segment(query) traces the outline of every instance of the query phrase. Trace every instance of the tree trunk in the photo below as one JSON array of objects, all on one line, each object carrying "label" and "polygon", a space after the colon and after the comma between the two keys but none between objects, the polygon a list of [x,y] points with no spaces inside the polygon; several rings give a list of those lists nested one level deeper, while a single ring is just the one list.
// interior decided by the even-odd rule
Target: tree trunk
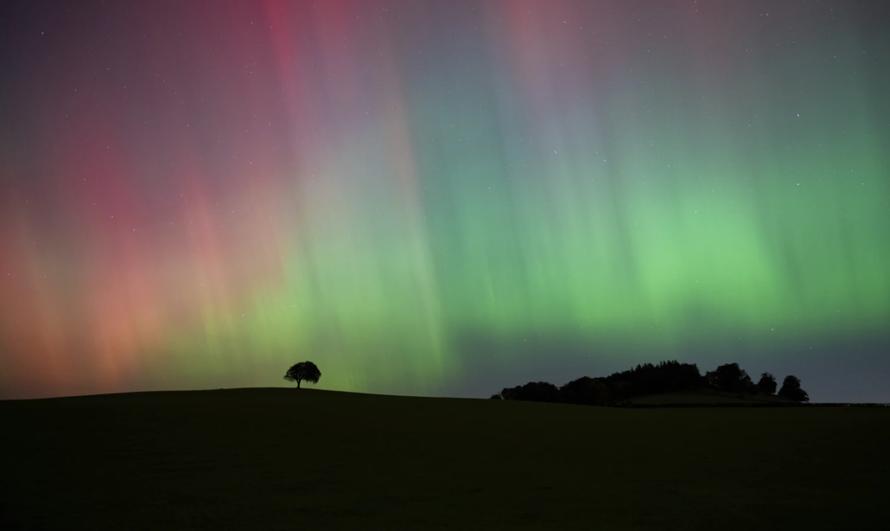
[{"label": "tree trunk", "polygon": [[297,381],[298,385],[298,389],[300,389],[301,380],[298,379]]}]

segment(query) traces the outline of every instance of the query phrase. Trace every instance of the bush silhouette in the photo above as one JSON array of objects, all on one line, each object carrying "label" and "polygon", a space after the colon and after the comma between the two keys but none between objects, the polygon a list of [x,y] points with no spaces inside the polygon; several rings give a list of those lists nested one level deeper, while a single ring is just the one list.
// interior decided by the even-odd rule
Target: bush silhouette
[{"label": "bush silhouette", "polygon": [[318,382],[321,376],[321,373],[317,366],[311,361],[304,361],[296,364],[289,368],[284,377],[285,380],[298,383],[298,390],[300,387],[301,381],[305,380],[314,384]]},{"label": "bush silhouette", "polygon": [[809,402],[808,394],[800,387],[801,383],[799,379],[793,375],[789,375],[784,378],[782,388],[778,391],[778,396],[784,398],[800,402]]}]

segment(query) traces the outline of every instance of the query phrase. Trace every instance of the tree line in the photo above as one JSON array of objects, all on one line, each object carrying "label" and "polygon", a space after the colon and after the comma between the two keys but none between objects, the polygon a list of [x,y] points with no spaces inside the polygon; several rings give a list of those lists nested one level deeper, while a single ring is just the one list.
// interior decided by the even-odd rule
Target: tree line
[{"label": "tree line", "polygon": [[546,382],[530,382],[524,385],[505,389],[490,398],[494,399],[554,402],[587,405],[619,405],[626,404],[635,397],[650,395],[684,392],[694,392],[710,389],[742,396],[749,395],[776,396],[795,402],[809,402],[809,396],[801,387],[800,379],[792,375],[785,376],[781,389],[776,392],[778,386],[776,377],[765,371],[756,383],[737,363],[724,364],[702,375],[696,365],[671,360],[661,362],[655,365],[648,363],[604,377],[593,378],[584,376],[558,387]]}]

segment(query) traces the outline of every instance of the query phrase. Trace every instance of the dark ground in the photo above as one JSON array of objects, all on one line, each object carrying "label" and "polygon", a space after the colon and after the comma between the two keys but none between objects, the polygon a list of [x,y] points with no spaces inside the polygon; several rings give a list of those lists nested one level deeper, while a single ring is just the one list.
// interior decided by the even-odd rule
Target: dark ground
[{"label": "dark ground", "polygon": [[730,530],[799,529],[890,529],[887,480],[890,469],[890,408],[722,408],[626,409],[485,400],[407,398],[292,389],[248,389],[212,391],[142,393],[0,403],[0,529],[129,530],[425,529],[709,529]]}]

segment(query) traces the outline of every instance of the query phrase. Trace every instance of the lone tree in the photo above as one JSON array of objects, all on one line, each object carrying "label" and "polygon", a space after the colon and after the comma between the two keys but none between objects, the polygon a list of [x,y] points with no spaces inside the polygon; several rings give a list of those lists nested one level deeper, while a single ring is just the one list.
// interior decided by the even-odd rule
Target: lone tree
[{"label": "lone tree", "polygon": [[793,375],[785,376],[782,387],[778,392],[778,396],[784,398],[800,402],[809,402],[808,394],[800,387],[801,383],[799,379]]},{"label": "lone tree", "polygon": [[285,380],[293,382],[295,381],[298,385],[298,390],[300,387],[301,381],[305,380],[314,384],[318,382],[321,376],[321,373],[317,366],[311,361],[304,361],[296,364],[289,368],[284,377]]},{"label": "lone tree", "polygon": [[770,395],[775,394],[777,387],[777,383],[775,377],[771,374],[767,372],[763,372],[761,377],[757,384],[758,391],[764,394],[768,394]]}]

